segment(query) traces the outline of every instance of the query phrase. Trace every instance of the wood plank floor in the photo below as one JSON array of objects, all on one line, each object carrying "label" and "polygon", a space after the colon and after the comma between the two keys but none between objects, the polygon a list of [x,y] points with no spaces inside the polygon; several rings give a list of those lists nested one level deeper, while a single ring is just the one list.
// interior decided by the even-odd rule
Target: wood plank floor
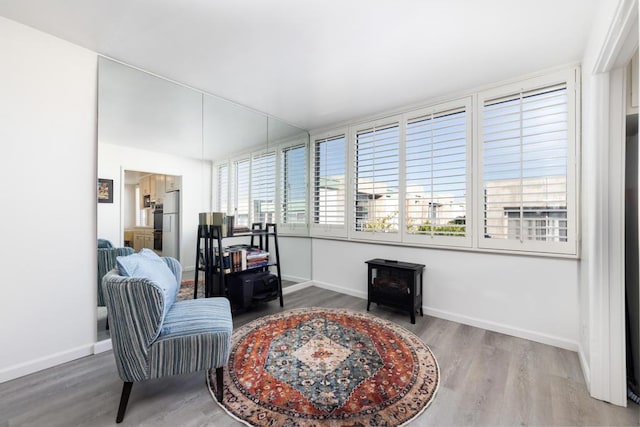
[{"label": "wood plank floor", "polygon": [[[389,308],[372,305],[371,314],[394,321],[422,338],[436,355],[441,371],[441,385],[433,403],[411,426],[471,425],[503,426],[528,425],[564,425],[638,426],[640,422],[640,409],[632,402],[627,409],[589,398],[576,353],[432,317],[418,318],[416,325],[411,325],[407,314]],[[0,427],[17,426],[113,426],[122,385],[117,373],[112,352],[107,352],[81,359],[5,383],[0,384]],[[242,424],[231,418],[215,403],[206,387],[204,371],[192,374],[147,381],[134,384],[123,426],[238,426]],[[361,299],[312,287],[285,296],[285,309],[311,306],[345,308],[364,311],[367,303]],[[275,300],[259,310],[234,317],[234,326],[239,326],[263,315],[281,311]]]}]

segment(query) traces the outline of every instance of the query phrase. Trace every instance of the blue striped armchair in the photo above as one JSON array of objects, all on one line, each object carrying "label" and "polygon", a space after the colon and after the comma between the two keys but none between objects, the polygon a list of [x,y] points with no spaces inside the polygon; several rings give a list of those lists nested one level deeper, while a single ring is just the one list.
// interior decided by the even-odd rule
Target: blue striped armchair
[{"label": "blue striped armchair", "polygon": [[104,275],[116,266],[116,260],[118,256],[127,256],[135,253],[134,249],[129,247],[116,248],[112,246],[110,247],[105,246],[101,247],[99,246],[97,250],[97,286],[98,290],[97,294],[98,306],[101,307],[105,306],[105,305],[101,283]]},{"label": "blue striped armchair", "polygon": [[173,375],[179,375],[201,370],[216,368],[217,400],[222,401],[223,368],[227,363],[230,351],[232,328],[232,320],[229,302],[226,298],[193,299],[175,302],[181,281],[182,268],[177,260],[169,257],[156,258],[163,261],[174,276],[176,286],[163,286],[157,281],[146,278],[120,275],[121,271],[117,267],[106,274],[102,282],[104,297],[111,322],[111,333],[114,355],[119,375],[124,382],[116,422],[121,422],[124,417],[133,382]]}]

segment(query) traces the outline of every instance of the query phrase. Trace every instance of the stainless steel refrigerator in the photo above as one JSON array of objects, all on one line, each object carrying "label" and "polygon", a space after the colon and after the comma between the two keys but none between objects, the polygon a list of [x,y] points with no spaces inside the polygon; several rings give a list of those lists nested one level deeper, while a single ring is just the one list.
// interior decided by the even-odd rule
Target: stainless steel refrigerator
[{"label": "stainless steel refrigerator", "polygon": [[172,191],[174,192],[165,193],[164,198],[162,236],[162,255],[173,257],[179,260],[179,252],[180,240],[179,225],[180,191]]}]

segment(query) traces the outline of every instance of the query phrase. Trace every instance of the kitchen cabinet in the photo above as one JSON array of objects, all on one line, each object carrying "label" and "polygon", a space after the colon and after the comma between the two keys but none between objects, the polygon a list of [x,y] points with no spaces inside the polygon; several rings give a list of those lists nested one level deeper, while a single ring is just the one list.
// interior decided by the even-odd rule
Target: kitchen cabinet
[{"label": "kitchen cabinet", "polygon": [[149,233],[145,233],[144,236],[144,246],[145,248],[154,249],[154,238],[153,231],[151,231],[149,235]]},{"label": "kitchen cabinet", "polygon": [[155,201],[156,204],[162,204],[164,196],[165,190],[165,175],[152,175],[152,181],[155,183],[152,186],[151,201]]},{"label": "kitchen cabinet", "polygon": [[149,175],[139,179],[141,180],[138,181],[141,196],[150,195],[151,193],[150,181],[150,177]]},{"label": "kitchen cabinet", "polygon": [[151,175],[146,178],[149,180],[149,192],[145,194],[150,194],[150,201],[155,201],[156,188],[156,184],[155,175]]},{"label": "kitchen cabinet", "polygon": [[144,248],[144,234],[140,233],[134,233],[134,250],[137,252]]},{"label": "kitchen cabinet", "polygon": [[153,174],[140,178],[138,184],[140,189],[140,193],[142,198],[141,203],[142,208],[146,207],[143,201],[145,196],[148,196],[149,202],[162,205],[165,191],[165,175]]},{"label": "kitchen cabinet", "polygon": [[134,232],[130,230],[125,230],[124,233],[124,246],[127,247],[133,247],[134,243]]},{"label": "kitchen cabinet", "polygon": [[140,195],[140,208],[143,209],[149,207],[147,203],[150,199],[150,176],[146,176],[138,179],[138,184]]},{"label": "kitchen cabinet", "polygon": [[168,175],[166,176],[165,177],[165,192],[170,192],[180,190],[181,182],[181,177],[179,176],[174,176]]},{"label": "kitchen cabinet", "polygon": [[154,229],[135,229],[133,232],[133,249],[137,252],[144,248],[154,249]]}]

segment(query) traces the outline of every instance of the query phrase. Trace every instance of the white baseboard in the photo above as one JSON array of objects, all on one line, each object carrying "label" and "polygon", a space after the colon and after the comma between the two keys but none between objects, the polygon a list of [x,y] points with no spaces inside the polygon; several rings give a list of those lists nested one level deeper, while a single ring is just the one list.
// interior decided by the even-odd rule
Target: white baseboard
[{"label": "white baseboard", "polygon": [[97,354],[108,351],[112,349],[112,343],[111,339],[105,339],[107,340],[100,341],[95,343],[93,347],[93,354]]},{"label": "white baseboard", "polygon": [[281,277],[283,281],[284,280],[292,281],[300,283],[303,282],[310,282],[310,279],[305,277],[301,277],[289,275],[282,275]]},{"label": "white baseboard", "polygon": [[0,370],[0,383],[8,381],[46,369],[86,356],[93,354],[94,344],[88,344],[79,347],[50,355],[37,359],[25,362]]},{"label": "white baseboard", "polygon": [[[587,386],[590,387],[590,370],[581,346],[576,342],[558,337],[529,330],[514,327],[496,322],[488,321],[428,307],[423,307],[424,313],[431,316],[510,335],[577,352]],[[89,344],[34,360],[22,363],[0,370],[0,383],[8,381],[83,357],[104,352],[112,349],[112,343],[110,339]],[[284,295],[313,286],[360,298],[366,301],[368,294],[364,291],[359,291],[337,285],[316,281],[305,281],[282,289]]]},{"label": "white baseboard", "polygon": [[587,360],[586,361],[586,356],[582,347],[582,345],[579,345],[578,354],[579,360],[587,388],[590,392],[591,389],[590,374],[590,366]]},{"label": "white baseboard", "polygon": [[283,288],[283,295],[285,295],[313,286],[313,282],[311,281],[307,281],[305,282],[297,283],[294,285],[288,286]]},{"label": "white baseboard", "polygon": [[[434,308],[423,306],[424,313],[428,315],[484,329],[502,333],[513,336],[577,352],[579,351],[579,344],[576,342],[559,337],[495,322],[467,316]],[[366,300],[368,294],[364,291],[359,291],[336,285],[317,281],[313,281],[313,285],[325,289],[357,297]]]},{"label": "white baseboard", "polygon": [[313,280],[313,285],[321,288],[349,295],[366,300],[367,298],[367,292],[363,291],[359,291],[355,290],[345,287],[324,282],[317,281]]},{"label": "white baseboard", "polygon": [[484,329],[509,335],[565,349],[577,352],[579,348],[578,343],[567,339],[530,330],[520,328],[496,322],[480,319],[446,311],[423,306],[424,313],[428,315]]}]

